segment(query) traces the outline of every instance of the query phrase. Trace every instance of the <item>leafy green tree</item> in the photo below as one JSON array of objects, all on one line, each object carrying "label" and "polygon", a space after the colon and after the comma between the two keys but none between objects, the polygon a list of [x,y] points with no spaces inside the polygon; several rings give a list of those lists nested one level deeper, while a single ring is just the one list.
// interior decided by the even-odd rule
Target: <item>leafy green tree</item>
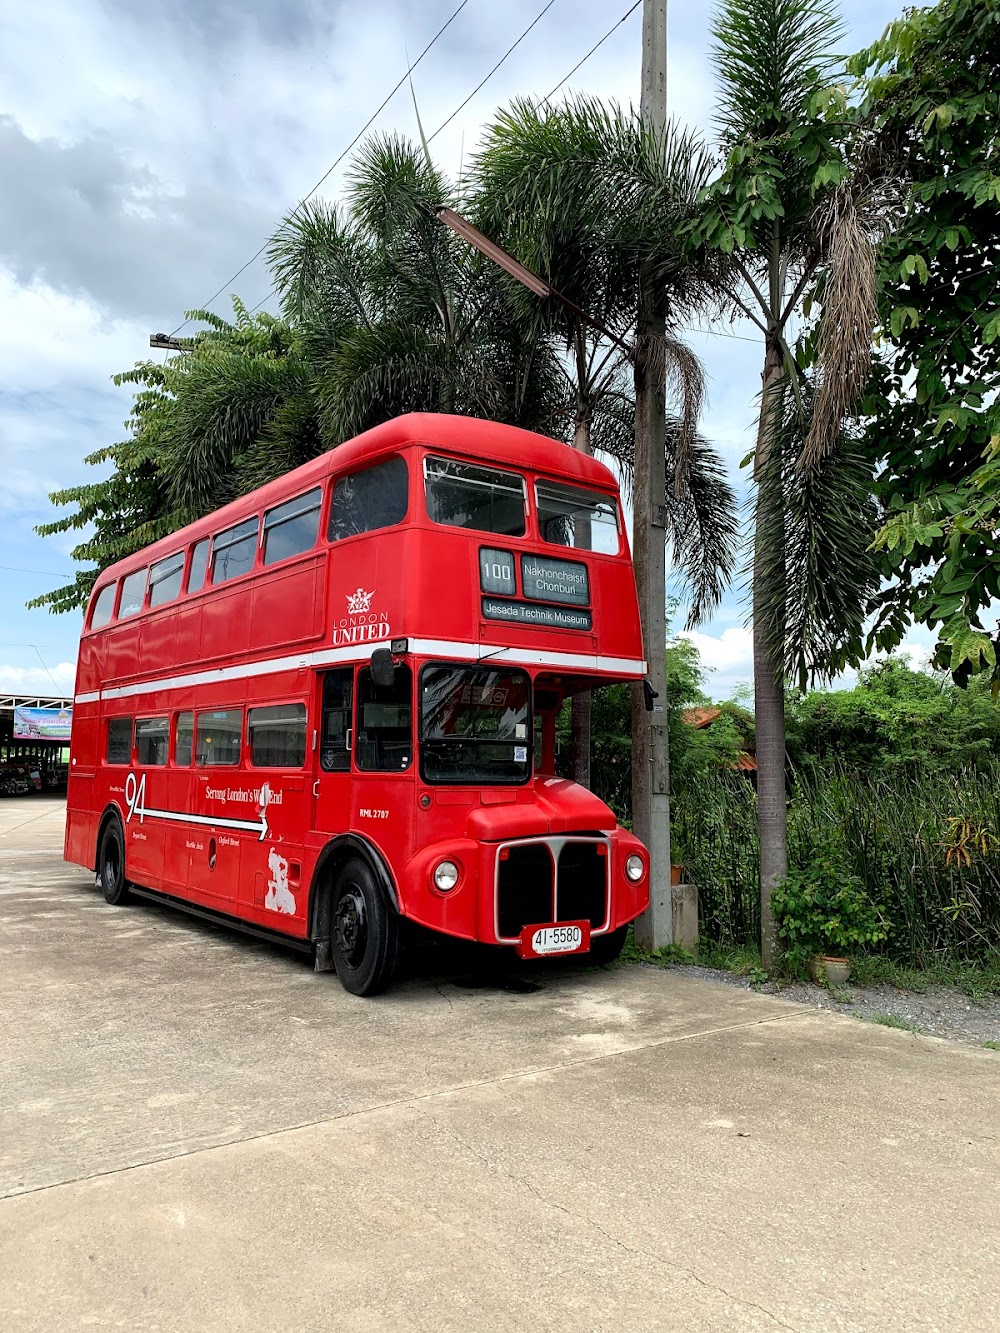
[{"label": "leafy green tree", "polygon": [[210,326],[188,339],[188,350],[159,363],[148,361],[114,377],[115,384],[136,386],[125,439],[87,456],[85,463],[112,469],[106,478],[54,493],[50,498],[58,506],[75,506],[70,512],[37,529],[43,536],[78,531],[83,537],[72,553],[74,560],[93,566],[78,572],[73,582],[31,602],[58,612],[85,606],[98,571],[314,455],[320,448],[311,400],[308,369],[291,326],[263,312],[252,316],[236,298],[232,324],[205,310],[189,314]]},{"label": "leafy green tree", "polygon": [[[745,750],[748,735],[752,735],[752,717],[736,705],[722,705],[722,715],[710,728],[696,729],[684,716],[692,707],[709,705],[709,698],[705,691],[705,675],[696,646],[687,639],[680,637],[670,639],[666,651],[668,692],[667,713],[671,759],[671,795],[697,801],[698,785],[717,772],[730,770]],[[630,686],[622,684],[605,687],[593,691],[593,754],[592,789],[623,819],[631,819],[631,769],[632,759]],[[562,747],[560,769],[569,775],[570,714],[567,708],[559,721],[558,733]],[[683,857],[683,846],[675,848],[676,856]]]},{"label": "leafy green tree", "polygon": [[[785,675],[834,669],[863,654],[863,606],[875,578],[861,503],[866,490],[864,468],[842,425],[867,378],[875,313],[876,238],[888,203],[879,163],[868,158],[852,133],[834,52],[843,31],[835,9],[827,0],[725,0],[712,24],[719,85],[716,129],[725,157],[721,172],[704,193],[702,213],[686,233],[692,246],[731,257],[722,274],[728,306],[748,317],[761,333],[763,349],[762,387],[753,468],[756,496],[752,580],[762,948],[765,967],[774,967],[780,948],[770,904],[770,889],[786,874]],[[789,344],[791,323],[806,314],[807,300],[820,309],[798,355]],[[835,579],[839,594],[826,595]]]},{"label": "leafy green tree", "polygon": [[946,675],[913,669],[905,659],[891,658],[868,667],[851,690],[815,691],[789,702],[788,752],[795,767],[815,772],[847,770],[857,775],[956,775],[968,769],[992,770],[1000,760],[1000,712],[991,699],[987,678],[978,678],[966,689],[958,689]]},{"label": "leafy green tree", "polygon": [[870,452],[880,463],[879,490],[888,514],[879,539],[890,583],[876,602],[875,645],[888,650],[900,641],[912,616],[938,629],[938,663],[964,679],[980,669],[1000,681],[1000,638],[990,604],[1000,595],[1000,305],[997,270],[1000,209],[1000,0],[944,0],[934,7],[910,10],[876,43],[852,59],[850,69],[864,80],[863,118],[880,152],[897,163],[910,184],[906,220],[884,248],[881,317],[883,346],[868,403]]}]

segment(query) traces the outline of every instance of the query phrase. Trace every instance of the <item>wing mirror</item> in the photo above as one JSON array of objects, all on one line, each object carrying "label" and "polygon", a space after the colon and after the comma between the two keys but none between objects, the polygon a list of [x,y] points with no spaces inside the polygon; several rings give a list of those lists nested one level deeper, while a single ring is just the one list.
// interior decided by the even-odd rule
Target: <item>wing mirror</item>
[{"label": "wing mirror", "polygon": [[372,680],[377,689],[389,689],[394,685],[395,675],[395,668],[391,650],[387,648],[378,648],[372,654],[370,661],[370,667]]}]

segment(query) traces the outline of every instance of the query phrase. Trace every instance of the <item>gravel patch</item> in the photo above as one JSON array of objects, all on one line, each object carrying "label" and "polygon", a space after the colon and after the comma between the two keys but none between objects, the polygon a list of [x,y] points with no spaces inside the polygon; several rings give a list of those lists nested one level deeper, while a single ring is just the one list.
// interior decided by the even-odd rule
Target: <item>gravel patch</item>
[{"label": "gravel patch", "polygon": [[991,996],[974,1001],[960,991],[944,987],[917,993],[882,985],[861,988],[850,984],[833,992],[809,983],[769,981],[756,986],[747,979],[725,971],[685,964],[673,964],[669,969],[687,975],[776,996],[795,1002],[869,1021],[891,1017],[921,1033],[982,1047],[985,1042],[1000,1042],[1000,996]]}]

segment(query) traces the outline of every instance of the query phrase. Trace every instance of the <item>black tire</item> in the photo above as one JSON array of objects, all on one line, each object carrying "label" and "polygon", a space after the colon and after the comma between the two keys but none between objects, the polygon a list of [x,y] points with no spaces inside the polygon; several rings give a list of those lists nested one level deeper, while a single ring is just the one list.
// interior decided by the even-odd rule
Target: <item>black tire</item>
[{"label": "black tire", "polygon": [[331,951],[336,971],[345,989],[356,996],[372,996],[385,991],[392,982],[399,962],[401,935],[399,918],[368,863],[360,857],[353,857],[344,866],[337,878],[333,893],[331,920]]},{"label": "black tire", "polygon": [[593,965],[607,965],[617,961],[625,944],[629,928],[625,926],[603,935],[592,938],[589,954],[580,955],[582,961],[588,960]]},{"label": "black tire", "polygon": [[120,821],[116,815],[107,821],[100,838],[97,862],[97,879],[107,903],[114,905],[124,905],[133,900],[125,871],[125,852],[124,835]]}]

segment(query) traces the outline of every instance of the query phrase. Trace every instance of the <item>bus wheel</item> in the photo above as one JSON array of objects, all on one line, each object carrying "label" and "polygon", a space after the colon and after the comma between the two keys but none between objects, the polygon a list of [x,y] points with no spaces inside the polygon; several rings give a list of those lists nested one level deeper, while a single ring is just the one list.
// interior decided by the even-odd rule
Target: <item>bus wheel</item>
[{"label": "bus wheel", "polygon": [[[604,935],[598,936],[592,939],[589,955],[589,963],[596,965],[607,965],[618,960],[625,943],[629,927],[625,926]],[[585,963],[588,959],[588,955],[584,954],[580,956]]]},{"label": "bus wheel", "polygon": [[400,922],[368,865],[362,858],[354,857],[347,862],[337,878],[333,895],[332,930],[332,954],[337,973],[345,989],[356,995],[367,996],[383,992],[391,983],[397,967],[400,951]]},{"label": "bus wheel", "polygon": [[107,823],[102,833],[99,846],[97,875],[100,886],[107,902],[114,905],[124,905],[130,901],[129,885],[125,875],[124,837],[120,822],[117,817],[111,817]]}]

